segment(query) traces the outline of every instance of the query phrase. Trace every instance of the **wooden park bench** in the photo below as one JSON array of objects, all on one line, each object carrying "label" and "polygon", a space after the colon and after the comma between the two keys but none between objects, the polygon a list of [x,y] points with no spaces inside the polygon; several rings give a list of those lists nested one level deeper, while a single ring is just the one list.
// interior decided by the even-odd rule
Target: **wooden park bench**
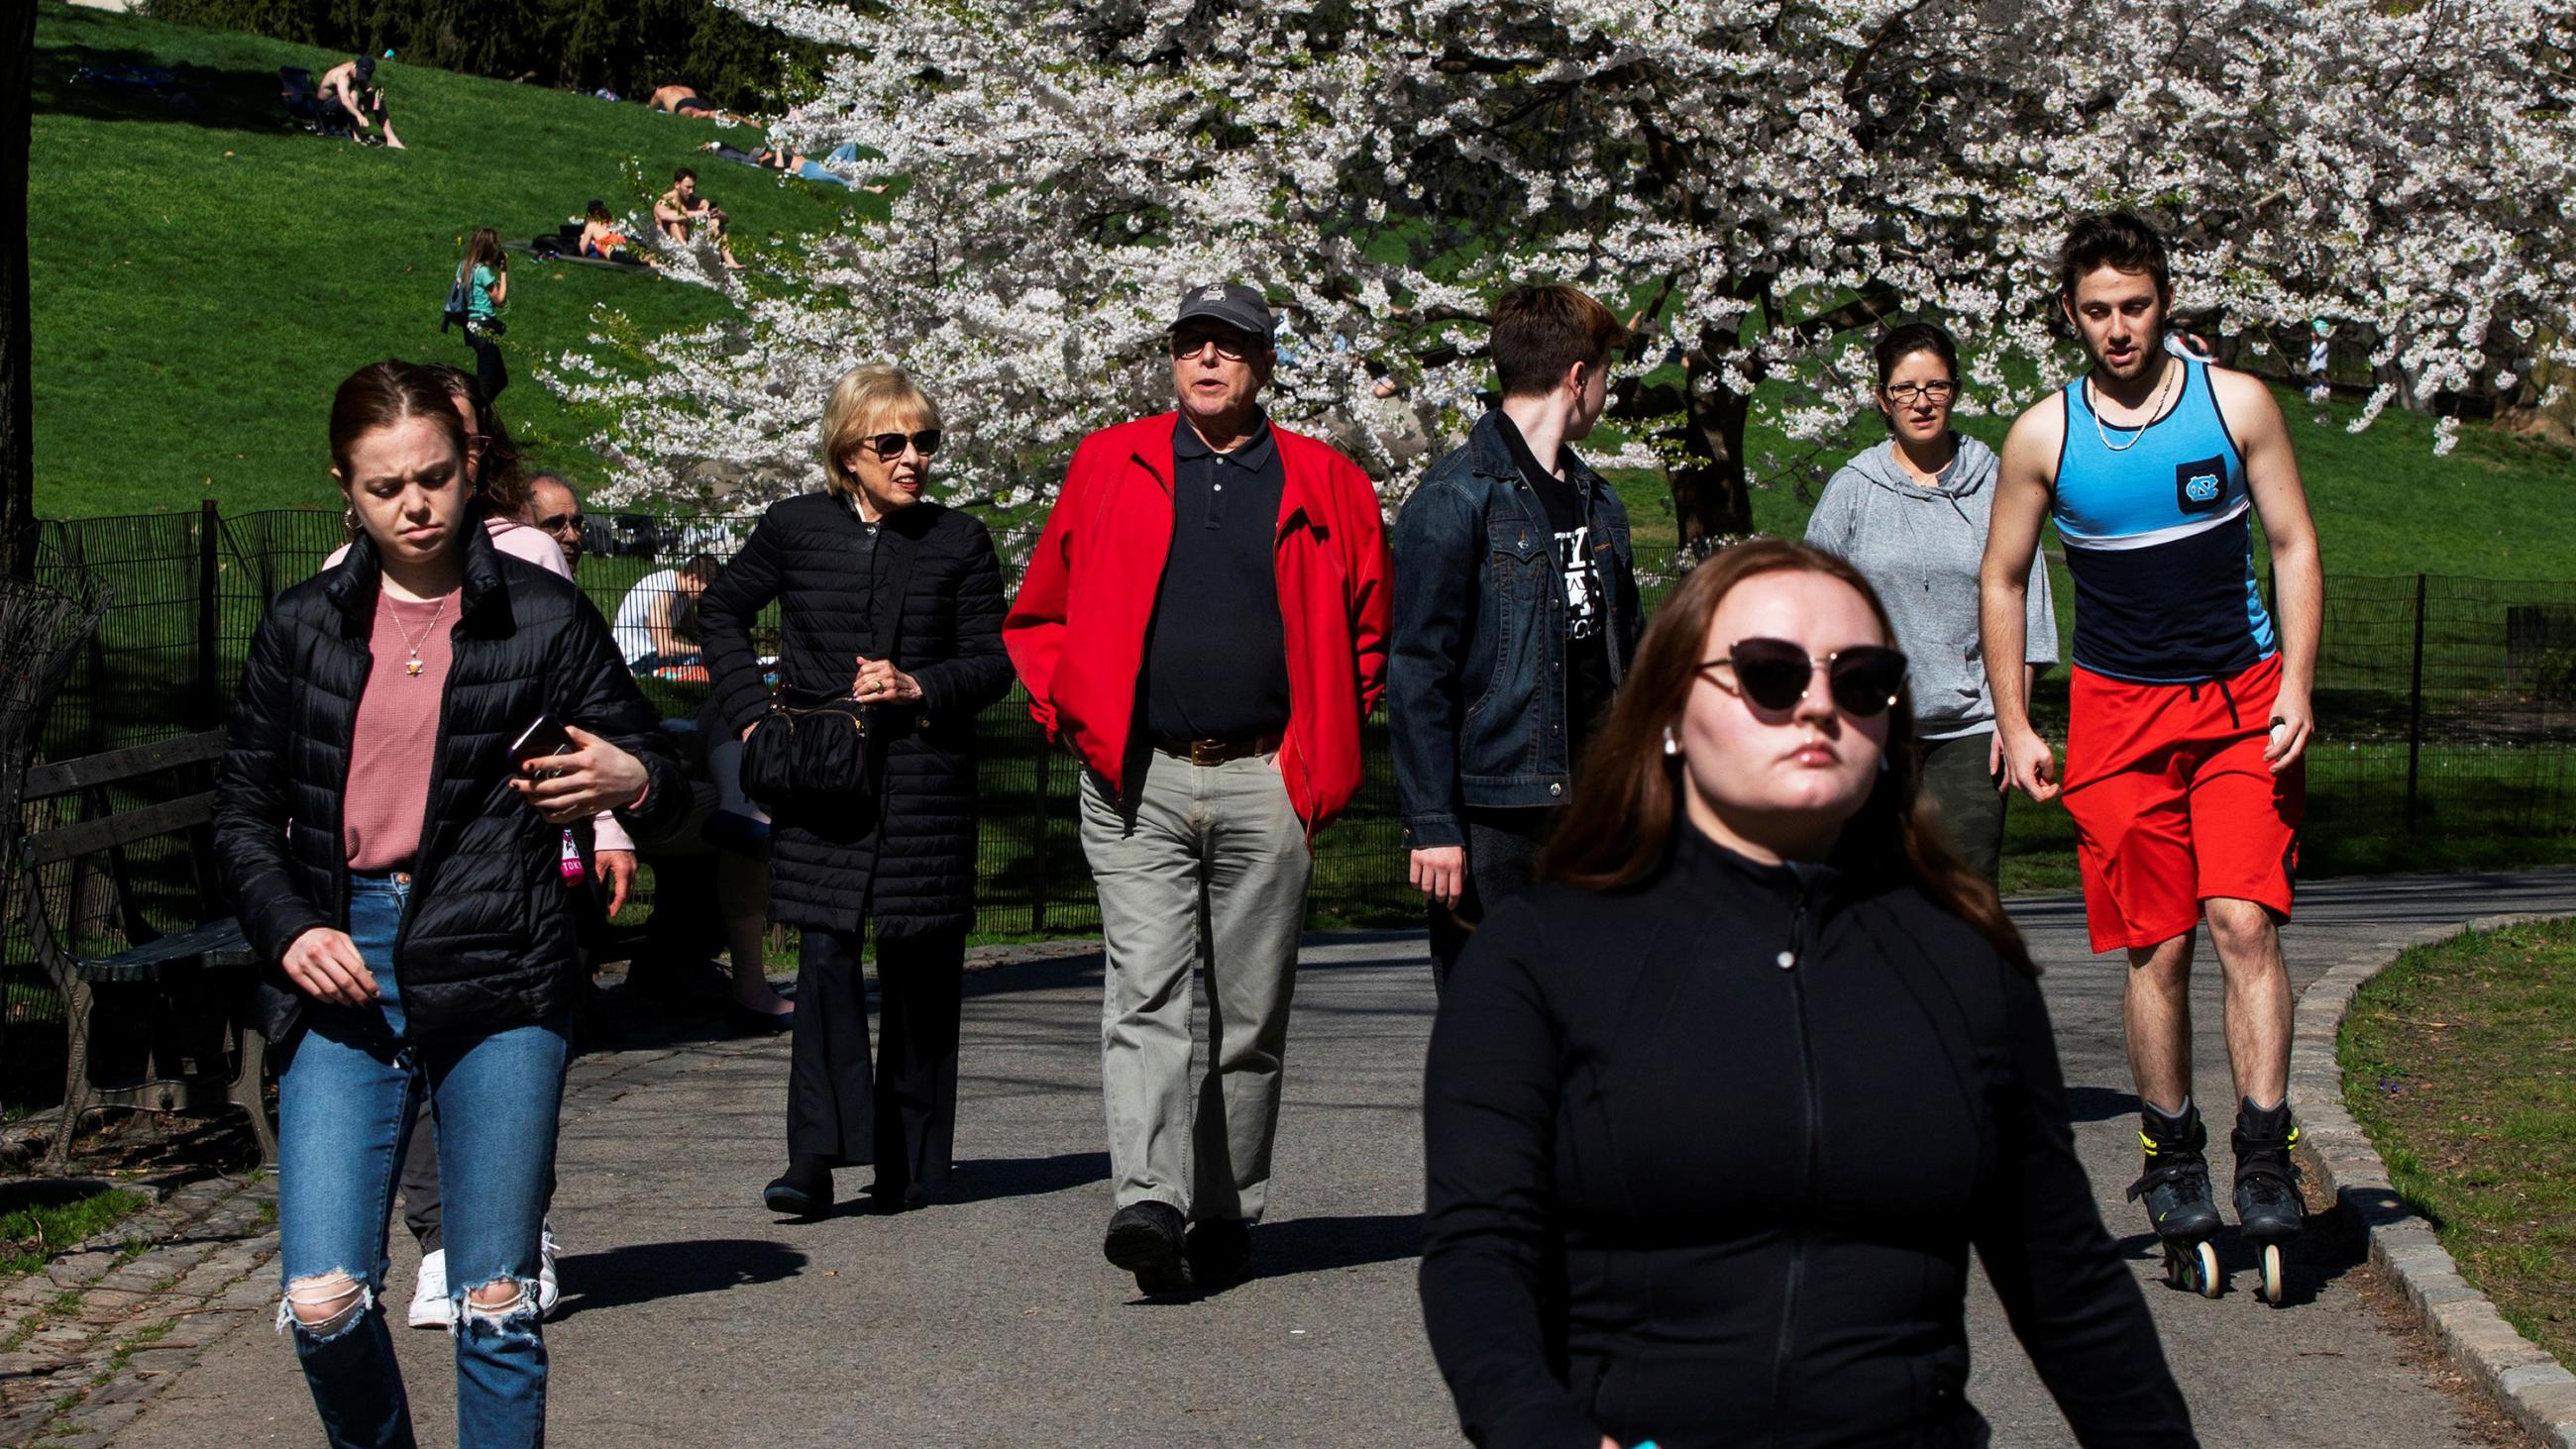
[{"label": "wooden park bench", "polygon": [[[265,1044],[255,1022],[256,957],[225,908],[212,876],[212,772],[224,746],[218,730],[29,767],[23,794],[29,825],[20,847],[25,913],[35,953],[64,1003],[68,1049],[61,1125],[49,1156],[63,1165],[82,1116],[92,1106],[122,1106],[156,1112],[191,1112],[220,1103],[247,1111],[264,1166],[276,1163],[277,1143],[264,1099]],[[104,1083],[92,1081],[92,1028],[103,1022],[140,1041],[139,1074]],[[113,911],[108,924],[83,920],[83,862],[100,862]],[[132,857],[133,848],[162,837],[179,844],[175,859],[153,862],[148,880]],[[147,919],[147,909],[165,921],[186,920],[184,928],[166,932]],[[69,867],[70,885],[47,891],[47,873],[61,876]],[[110,794],[146,799],[117,809]]]}]

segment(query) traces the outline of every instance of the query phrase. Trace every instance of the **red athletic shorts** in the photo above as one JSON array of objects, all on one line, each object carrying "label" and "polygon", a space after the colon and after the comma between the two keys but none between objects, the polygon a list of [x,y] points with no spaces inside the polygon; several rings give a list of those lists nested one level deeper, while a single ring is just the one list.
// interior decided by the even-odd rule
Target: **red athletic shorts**
[{"label": "red athletic shorts", "polygon": [[2075,822],[2089,936],[2094,952],[2153,946],[2192,931],[2206,899],[2232,898],[2257,902],[2286,920],[2292,907],[2299,827],[2304,807],[2304,761],[2275,777],[2263,757],[2280,676],[2277,654],[2230,678],[2193,684],[2133,683],[2074,668],[2063,800]]}]

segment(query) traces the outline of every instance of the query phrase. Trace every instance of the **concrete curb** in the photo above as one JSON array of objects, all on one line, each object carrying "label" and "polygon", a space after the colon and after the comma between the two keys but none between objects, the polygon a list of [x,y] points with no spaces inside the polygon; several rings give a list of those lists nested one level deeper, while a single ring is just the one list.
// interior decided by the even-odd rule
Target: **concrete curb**
[{"label": "concrete curb", "polygon": [[[2353,1211],[2366,1229],[2371,1260],[2386,1271],[2454,1366],[2486,1389],[2535,1442],[2550,1449],[2576,1449],[2576,1376],[2507,1323],[2483,1294],[2465,1282],[2429,1223],[2402,1202],[2379,1155],[2345,1107],[2336,1047],[2341,1022],[2357,989],[2395,962],[2396,955],[2375,952],[2340,963],[2305,989],[2296,1008],[2289,1094],[2310,1168],[2339,1201]],[[2417,932],[2401,950],[2546,917],[2504,914]]]}]

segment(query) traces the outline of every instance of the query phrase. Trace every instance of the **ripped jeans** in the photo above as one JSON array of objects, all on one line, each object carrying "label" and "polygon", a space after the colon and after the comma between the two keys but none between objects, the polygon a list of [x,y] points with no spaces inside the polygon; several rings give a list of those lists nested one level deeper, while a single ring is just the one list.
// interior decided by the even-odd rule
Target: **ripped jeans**
[{"label": "ripped jeans", "polygon": [[[446,1279],[460,1310],[455,1342],[459,1449],[542,1445],[547,1361],[536,1309],[535,1282],[567,1050],[561,1021],[410,1040],[396,990],[391,950],[411,891],[408,876],[351,876],[350,934],[379,986],[379,1001],[366,1009],[309,1003],[305,1028],[293,1039],[280,1078],[279,1256],[286,1293],[279,1324],[289,1329],[329,1442],[338,1449],[409,1449],[416,1441],[383,1305],[391,1203],[414,1112],[415,1060],[428,1083],[445,1194]],[[519,1289],[496,1304],[495,1284]]]}]

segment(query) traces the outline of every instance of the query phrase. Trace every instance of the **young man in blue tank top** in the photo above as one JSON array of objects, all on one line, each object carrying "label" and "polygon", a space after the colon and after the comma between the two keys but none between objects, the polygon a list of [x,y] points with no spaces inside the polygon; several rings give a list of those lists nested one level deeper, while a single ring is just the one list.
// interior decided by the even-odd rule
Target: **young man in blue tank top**
[{"label": "young man in blue tank top", "polygon": [[[2219,1225],[2203,1151],[2207,1135],[2194,1104],[2189,982],[2195,924],[2205,918],[2224,973],[2225,1033],[2238,1102],[2236,1208],[2248,1238],[2275,1243],[2299,1224],[2286,1089],[2293,1006],[2277,930],[2290,916],[2323,591],[2317,542],[2283,416],[2260,379],[2171,354],[2161,343],[2173,296],[2162,240],[2137,216],[2111,212],[2078,219],[2060,251],[2061,306],[2092,360],[2091,370],[2020,416],[2004,446],[1980,586],[1984,657],[2024,658],[2024,589],[2043,522],[2056,522],[2076,590],[2067,762],[2061,783],[2052,749],[2033,729],[2017,672],[1995,672],[1994,700],[2007,783],[2042,801],[2062,795],[2075,824],[2092,947],[2129,953],[2124,1015],[2149,1170],[2129,1195],[2145,1197],[2177,1282],[2214,1291],[2215,1258],[2201,1249]],[[2274,609],[2267,609],[2250,550],[2255,517],[2271,554]],[[2267,1296],[2277,1296],[2278,1253],[2265,1254]]]}]

